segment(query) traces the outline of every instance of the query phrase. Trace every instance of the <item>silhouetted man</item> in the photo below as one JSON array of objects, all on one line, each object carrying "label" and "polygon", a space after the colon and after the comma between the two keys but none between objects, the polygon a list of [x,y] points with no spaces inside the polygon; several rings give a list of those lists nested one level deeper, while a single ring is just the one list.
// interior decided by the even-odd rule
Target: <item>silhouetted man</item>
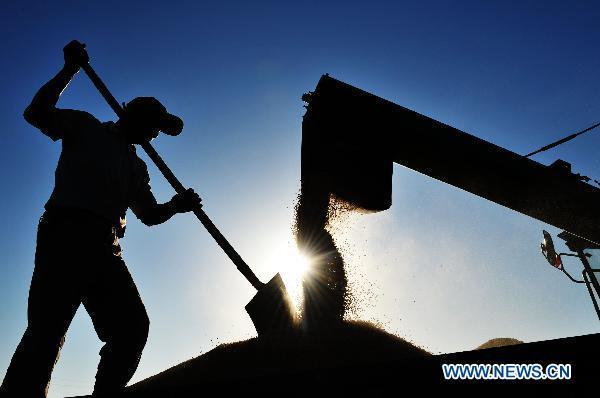
[{"label": "silhouetted man", "polygon": [[124,234],[126,209],[130,208],[143,223],[150,226],[165,222],[175,214],[189,211],[200,204],[200,198],[191,189],[180,195],[175,195],[168,203],[158,204],[150,189],[146,165],[136,154],[134,145],[154,139],[160,131],[173,136],[179,134],[184,126],[182,120],[171,114],[156,99],[149,97],[136,98],[127,104],[123,115],[118,121],[101,123],[89,113],[55,107],[61,93],[88,58],[84,45],[74,40],[64,48],[65,65],[59,73],[39,90],[24,113],[25,119],[53,140],[62,140],[62,151],[55,174],[55,187],[39,222],[34,270],[28,298],[28,326],[13,357],[0,390],[1,397],[44,397],[67,330],[81,302],[92,319],[95,330],[103,342],[93,395],[109,396],[123,389],[136,370],[148,335],[149,321],[136,287],[122,258],[118,239]]}]

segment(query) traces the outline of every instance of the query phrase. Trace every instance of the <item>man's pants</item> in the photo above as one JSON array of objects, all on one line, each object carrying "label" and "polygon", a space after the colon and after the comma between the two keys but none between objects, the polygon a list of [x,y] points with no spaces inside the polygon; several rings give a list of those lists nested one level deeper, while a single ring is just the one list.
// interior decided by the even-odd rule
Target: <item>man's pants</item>
[{"label": "man's pants", "polygon": [[84,305],[91,318],[98,337],[105,343],[101,350],[93,395],[111,394],[122,390],[133,375],[138,365],[147,338],[149,322],[145,309],[135,285],[120,254],[120,248],[112,227],[83,211],[63,210],[46,211],[39,224],[35,260],[35,267],[29,292],[27,328],[14,354],[0,390],[0,397],[45,397],[53,368],[56,362],[68,328],[80,304]]}]

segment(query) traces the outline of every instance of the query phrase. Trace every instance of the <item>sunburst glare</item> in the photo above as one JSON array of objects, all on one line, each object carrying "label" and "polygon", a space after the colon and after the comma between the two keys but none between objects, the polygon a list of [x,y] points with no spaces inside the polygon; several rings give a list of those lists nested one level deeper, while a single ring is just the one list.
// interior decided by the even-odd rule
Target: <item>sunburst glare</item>
[{"label": "sunburst glare", "polygon": [[291,240],[274,249],[267,261],[268,267],[274,271],[280,273],[290,296],[297,310],[299,310],[302,302],[302,281],[304,276],[309,269],[311,263],[310,259],[302,254],[297,248]]}]

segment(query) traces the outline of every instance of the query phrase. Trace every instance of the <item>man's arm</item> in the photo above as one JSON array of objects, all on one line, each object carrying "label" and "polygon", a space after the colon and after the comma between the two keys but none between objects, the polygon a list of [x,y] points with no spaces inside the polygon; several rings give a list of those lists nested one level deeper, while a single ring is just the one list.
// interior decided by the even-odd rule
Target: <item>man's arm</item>
[{"label": "man's arm", "polygon": [[145,189],[130,207],[138,219],[143,223],[148,226],[158,225],[167,221],[177,213],[183,213],[191,211],[198,206],[201,206],[201,198],[190,188],[182,194],[177,194],[168,202],[162,204],[158,204],[150,189]]},{"label": "man's arm", "polygon": [[24,117],[27,122],[46,133],[52,123],[56,111],[55,107],[61,94],[68,85],[72,78],[79,70],[81,64],[88,62],[89,58],[85,49],[85,45],[73,40],[63,50],[65,63],[62,69],[36,93],[31,103],[24,111]]}]

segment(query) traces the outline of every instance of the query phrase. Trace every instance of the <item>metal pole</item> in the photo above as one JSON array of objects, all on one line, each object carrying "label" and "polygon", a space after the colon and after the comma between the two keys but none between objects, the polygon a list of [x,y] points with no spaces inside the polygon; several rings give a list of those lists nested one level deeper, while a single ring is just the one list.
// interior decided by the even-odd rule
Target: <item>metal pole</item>
[{"label": "metal pole", "polygon": [[600,285],[596,276],[593,269],[592,269],[586,256],[582,249],[578,249],[577,252],[578,256],[583,264],[586,273],[589,277],[596,293],[596,294],[600,296]]}]

